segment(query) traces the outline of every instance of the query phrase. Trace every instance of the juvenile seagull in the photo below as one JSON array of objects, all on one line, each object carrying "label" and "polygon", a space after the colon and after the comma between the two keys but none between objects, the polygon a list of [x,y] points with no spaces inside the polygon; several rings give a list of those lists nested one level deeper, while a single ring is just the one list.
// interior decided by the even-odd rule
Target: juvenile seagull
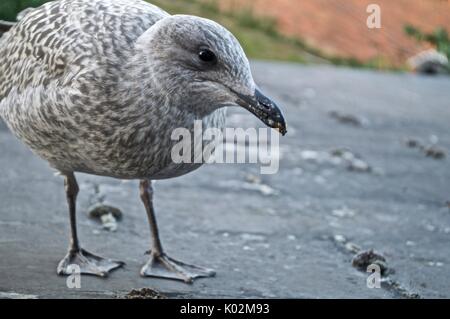
[{"label": "juvenile seagull", "polygon": [[286,126],[280,109],[256,88],[245,53],[233,35],[220,25],[210,20],[188,15],[170,15],[157,7],[143,1],[123,0],[63,0],[48,3],[29,12],[0,39],[0,115],[15,135],[65,177],[65,187],[70,214],[71,238],[68,253],[57,267],[57,274],[69,275],[68,265],[77,264],[83,273],[104,276],[124,263],[97,256],[81,248],[77,237],[76,218],[76,198],[79,191],[74,171],[123,179],[139,179],[141,198],[148,216],[152,237],[149,261],[142,268],[140,275],[175,279],[191,282],[194,278],[213,276],[214,271],[175,260],[166,255],[160,241],[152,202],[153,194],[151,180],[177,177],[198,168],[199,164],[176,164],[171,159],[171,149],[178,141],[171,140],[171,133],[176,128],[182,127],[193,131],[194,120],[201,120],[204,128],[214,127],[223,128],[225,123],[225,107],[239,105],[249,110],[269,126],[285,134]]}]

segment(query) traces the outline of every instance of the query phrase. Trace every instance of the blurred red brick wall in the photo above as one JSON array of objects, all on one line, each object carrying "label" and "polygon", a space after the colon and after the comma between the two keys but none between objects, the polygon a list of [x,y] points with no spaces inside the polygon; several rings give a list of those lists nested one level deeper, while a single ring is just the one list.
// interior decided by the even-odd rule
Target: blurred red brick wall
[{"label": "blurred red brick wall", "polygon": [[[404,24],[412,24],[426,31],[432,31],[438,26],[444,26],[450,33],[450,0],[444,0],[221,0],[221,7],[229,9],[237,9],[251,6],[258,15],[267,15],[276,17],[279,24],[280,30],[283,34],[297,36],[326,53],[344,57],[355,57],[363,61],[378,57],[382,57],[394,65],[404,64],[405,59],[423,49],[416,41],[407,37],[404,32]],[[372,3],[377,4],[381,7],[381,29],[367,29],[366,22],[368,15],[366,11],[367,6]]]}]

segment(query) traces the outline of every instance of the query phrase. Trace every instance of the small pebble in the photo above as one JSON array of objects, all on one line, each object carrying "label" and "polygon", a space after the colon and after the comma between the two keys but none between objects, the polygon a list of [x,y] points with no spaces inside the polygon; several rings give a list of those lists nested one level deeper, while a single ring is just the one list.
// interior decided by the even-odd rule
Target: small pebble
[{"label": "small pebble", "polygon": [[351,242],[349,242],[345,244],[345,246],[346,250],[347,250],[353,253],[357,253],[362,249],[359,246]]},{"label": "small pebble", "polygon": [[335,119],[339,122],[343,124],[345,124],[355,126],[357,127],[362,126],[362,121],[357,117],[353,115],[349,114],[342,114],[336,111],[331,111],[330,113],[329,111],[329,116]]},{"label": "small pebble", "polygon": [[442,149],[438,147],[434,146],[429,146],[424,149],[424,152],[427,157],[430,157],[436,159],[442,159],[446,157],[446,152]]},{"label": "small pebble", "polygon": [[100,218],[102,225],[103,228],[109,231],[115,232],[116,231],[118,226],[116,218],[113,216],[114,215],[110,213],[106,215],[102,215]]},{"label": "small pebble", "polygon": [[277,195],[279,194],[279,192],[268,185],[264,184],[258,184],[244,183],[243,186],[244,189],[259,191],[262,194],[266,196]]},{"label": "small pebble", "polygon": [[414,246],[417,244],[415,242],[411,241],[406,241],[406,245],[409,246]]},{"label": "small pebble", "polygon": [[142,288],[140,289],[134,289],[132,290],[123,297],[126,299],[166,299],[167,297],[159,292],[150,288]]},{"label": "small pebble", "polygon": [[265,237],[261,235],[247,234],[241,234],[240,238],[241,237],[244,241],[264,241],[265,239]]},{"label": "small pebble", "polygon": [[262,194],[267,195],[272,195],[277,193],[274,189],[267,185],[261,185],[260,189],[258,190],[260,190]]},{"label": "small pebble", "polygon": [[406,144],[407,147],[411,148],[415,148],[420,146],[421,144],[418,140],[410,138],[408,139],[407,139],[405,144]]},{"label": "small pebble", "polygon": [[88,212],[89,217],[93,218],[94,219],[100,219],[102,215],[112,214],[116,220],[121,220],[123,215],[121,210],[119,208],[113,207],[113,206],[101,203],[98,203],[93,205],[88,209],[89,214]]},{"label": "small pebble", "polygon": [[288,235],[287,238],[288,240],[292,241],[296,240],[296,236],[294,235]]},{"label": "small pebble", "polygon": [[441,267],[445,264],[442,262],[429,261],[427,264],[429,265],[427,266],[434,267]]},{"label": "small pebble", "polygon": [[358,159],[354,159],[354,160],[350,162],[349,169],[355,171],[362,172],[366,172],[370,171],[371,167],[370,168],[369,164],[362,160]]},{"label": "small pebble", "polygon": [[339,243],[343,243],[346,242],[346,238],[342,235],[338,235],[340,234],[334,236],[334,240]]},{"label": "small pebble", "polygon": [[305,160],[317,160],[319,156],[319,153],[316,151],[309,150],[305,150],[300,153],[301,158]]},{"label": "small pebble", "polygon": [[330,156],[329,163],[333,165],[338,166],[342,164],[342,159],[336,156],[332,156],[331,158]]},{"label": "small pebble", "polygon": [[406,140],[406,146],[410,148],[417,148],[424,153],[426,157],[430,157],[436,159],[442,159],[446,157],[446,151],[442,148],[441,148],[436,145],[439,141],[438,137],[434,135],[430,136],[430,141],[431,145],[426,145],[422,144],[419,140],[413,139],[411,138]]},{"label": "small pebble", "polygon": [[355,211],[345,206],[339,209],[336,209],[332,211],[332,215],[343,218],[344,217],[354,217],[355,215]]},{"label": "small pebble", "polygon": [[355,159],[355,155],[352,153],[348,151],[346,151],[342,153],[342,157],[343,159],[351,162],[352,161]]},{"label": "small pebble", "polygon": [[378,265],[380,268],[381,274],[385,274],[386,273],[388,269],[385,257],[371,249],[372,250],[368,250],[360,252],[353,257],[352,262],[352,266],[360,270],[365,272],[367,269],[369,265],[374,264]]},{"label": "small pebble", "polygon": [[99,203],[92,206],[89,210],[89,217],[98,220],[102,225],[103,229],[113,232],[117,230],[118,226],[117,221],[122,218],[122,214],[121,210],[115,207],[101,203]]},{"label": "small pebble", "polygon": [[439,140],[438,136],[434,135],[430,135],[429,140],[431,144],[436,144],[440,141]]},{"label": "small pebble", "polygon": [[260,176],[259,176],[252,174],[248,174],[246,177],[247,182],[255,184],[261,184],[262,180],[261,180]]}]

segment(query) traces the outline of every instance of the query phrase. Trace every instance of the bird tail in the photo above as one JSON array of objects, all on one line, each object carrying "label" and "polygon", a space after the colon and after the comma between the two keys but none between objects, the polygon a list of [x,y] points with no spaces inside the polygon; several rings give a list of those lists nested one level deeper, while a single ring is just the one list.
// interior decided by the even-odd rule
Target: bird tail
[{"label": "bird tail", "polygon": [[[1,44],[2,37],[4,33],[5,33],[10,29],[16,24],[15,22],[11,22],[2,20],[0,20],[0,42]],[[0,122],[3,117],[4,119],[4,106],[3,108],[0,104]],[[1,97],[0,99],[1,101]]]},{"label": "bird tail", "polygon": [[[3,35],[5,33],[15,25],[15,24],[16,23],[7,21],[1,20],[0,21],[0,44],[2,39],[1,38]],[[4,107],[1,106],[1,103],[0,106],[0,122],[3,117],[4,119]],[[0,99],[1,101],[1,97]]]}]

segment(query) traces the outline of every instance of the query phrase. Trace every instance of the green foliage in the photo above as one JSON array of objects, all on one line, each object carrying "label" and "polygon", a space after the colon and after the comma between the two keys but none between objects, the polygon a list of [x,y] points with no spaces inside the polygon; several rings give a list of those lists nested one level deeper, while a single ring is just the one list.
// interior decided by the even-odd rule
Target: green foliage
[{"label": "green foliage", "polygon": [[[220,12],[220,10],[218,2],[214,0],[209,0],[207,1],[203,1],[201,4],[203,10],[208,12],[212,14],[219,14]],[[195,3],[195,0],[194,1]]]},{"label": "green foliage", "polygon": [[[288,37],[279,33],[277,20],[271,17],[257,16],[250,7],[233,11],[220,9],[219,0],[146,0],[173,14],[192,14],[215,20],[230,30],[239,40],[249,57],[257,59],[266,59],[306,63],[317,62],[330,62],[334,64],[353,67],[376,68],[388,69],[392,67],[385,61],[375,59],[367,63],[363,63],[353,58],[344,58],[328,55],[316,48],[309,45],[298,37]],[[0,0],[0,19],[14,21],[18,13],[22,10],[29,7],[37,7],[50,0]],[[438,37],[444,37],[444,34],[437,34]]]},{"label": "green foliage", "polygon": [[230,16],[235,18],[237,23],[246,28],[250,28],[260,30],[270,36],[275,37],[279,36],[278,30],[277,23],[276,19],[269,17],[257,17],[254,13],[251,8],[246,8],[236,12],[232,12],[228,13]]},{"label": "green foliage", "polygon": [[420,30],[412,25],[407,25],[403,28],[406,34],[420,42],[427,42],[435,46],[438,51],[446,55],[450,60],[450,40],[448,32],[444,28],[440,27],[436,29],[430,33],[425,33]]},{"label": "green foliage", "polygon": [[15,21],[18,13],[23,10],[30,7],[37,7],[41,5],[46,2],[49,2],[49,0],[0,0],[0,20]]}]

